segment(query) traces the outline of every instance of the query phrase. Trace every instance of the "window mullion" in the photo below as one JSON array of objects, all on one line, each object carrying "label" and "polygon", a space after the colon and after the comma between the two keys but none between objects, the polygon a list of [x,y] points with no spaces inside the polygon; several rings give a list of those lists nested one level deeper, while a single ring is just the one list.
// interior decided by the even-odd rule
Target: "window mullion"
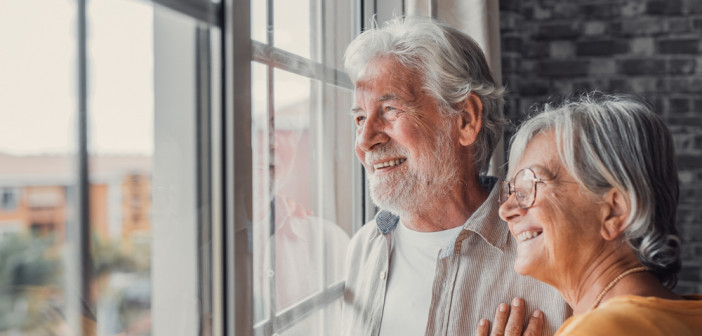
[{"label": "window mullion", "polygon": [[277,68],[326,83],[352,90],[353,86],[347,74],[340,70],[331,68],[322,64],[272,46],[256,41],[252,41],[253,56],[253,60],[265,64],[269,63]]}]

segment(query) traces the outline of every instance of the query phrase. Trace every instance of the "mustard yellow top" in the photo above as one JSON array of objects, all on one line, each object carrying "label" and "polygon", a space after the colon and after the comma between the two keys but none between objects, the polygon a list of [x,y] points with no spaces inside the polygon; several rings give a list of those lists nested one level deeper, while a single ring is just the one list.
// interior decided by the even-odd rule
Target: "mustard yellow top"
[{"label": "mustard yellow top", "polygon": [[685,336],[702,335],[702,295],[684,295],[685,300],[667,300],[658,298],[627,295],[613,298],[604,303],[598,308],[583,314],[571,317],[556,331],[556,336],[607,335],[643,335],[660,336],[674,335]]}]

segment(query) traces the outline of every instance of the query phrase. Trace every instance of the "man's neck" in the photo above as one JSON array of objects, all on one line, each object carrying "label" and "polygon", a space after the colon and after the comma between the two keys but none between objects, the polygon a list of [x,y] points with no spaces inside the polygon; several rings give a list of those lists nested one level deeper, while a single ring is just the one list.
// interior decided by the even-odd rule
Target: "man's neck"
[{"label": "man's neck", "polygon": [[400,218],[404,225],[411,230],[423,232],[430,232],[441,231],[454,228],[463,225],[470,216],[482,205],[489,195],[489,191],[484,188],[477,177],[465,183],[458,186],[453,190],[448,193],[446,197],[428,200],[423,209],[413,209],[404,214],[400,214]]}]

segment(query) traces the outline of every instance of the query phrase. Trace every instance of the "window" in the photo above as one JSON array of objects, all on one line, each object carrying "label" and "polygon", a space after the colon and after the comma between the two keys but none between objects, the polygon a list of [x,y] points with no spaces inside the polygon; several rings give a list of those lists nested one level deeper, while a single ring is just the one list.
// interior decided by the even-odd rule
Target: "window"
[{"label": "window", "polygon": [[253,214],[253,274],[254,330],[257,335],[333,335],[340,322],[340,300],[343,290],[343,269],[346,245],[354,231],[354,220],[360,219],[353,207],[354,201],[352,154],[354,131],[348,115],[352,97],[352,84],[340,68],[343,51],[354,35],[353,3],[301,0],[252,2],[251,36],[253,40],[252,82]]},{"label": "window", "polygon": [[5,212],[9,212],[13,211],[18,207],[19,197],[19,193],[17,188],[2,188],[0,194],[1,199],[0,210]]},{"label": "window", "polygon": [[38,2],[8,1],[0,3],[0,41],[9,52],[0,69],[0,185],[0,271],[12,270],[14,277],[0,277],[0,288],[23,289],[0,292],[0,335],[63,329],[79,334],[198,335],[329,335],[338,327],[345,246],[364,220],[361,168],[353,157],[354,126],[348,116],[353,89],[340,64],[346,46],[359,30],[360,1],[297,0],[240,1],[226,0],[46,0]]}]

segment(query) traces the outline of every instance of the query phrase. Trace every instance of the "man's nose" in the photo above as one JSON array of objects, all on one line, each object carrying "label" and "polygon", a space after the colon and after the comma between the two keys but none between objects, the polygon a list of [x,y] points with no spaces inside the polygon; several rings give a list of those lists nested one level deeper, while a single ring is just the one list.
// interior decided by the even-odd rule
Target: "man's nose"
[{"label": "man's nose", "polygon": [[379,117],[373,116],[369,116],[360,130],[356,141],[357,147],[366,152],[373,150],[376,146],[384,144],[390,139],[386,132],[385,127],[385,122]]}]

